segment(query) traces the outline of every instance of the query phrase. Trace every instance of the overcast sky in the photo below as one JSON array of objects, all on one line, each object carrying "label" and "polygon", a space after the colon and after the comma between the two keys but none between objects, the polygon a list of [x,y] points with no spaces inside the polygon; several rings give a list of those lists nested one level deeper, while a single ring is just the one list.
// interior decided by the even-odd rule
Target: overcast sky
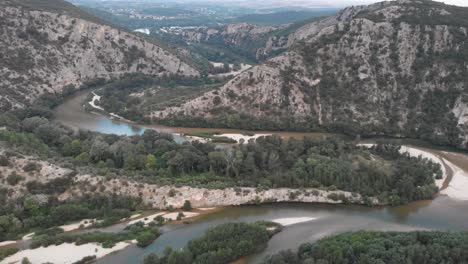
[{"label": "overcast sky", "polygon": [[[364,5],[384,1],[382,0],[171,0],[177,2],[209,2],[213,4],[227,5],[231,4],[240,4],[244,6],[248,6],[263,7],[270,5],[275,6],[292,6],[315,7],[344,7],[354,5]],[[444,2],[447,4],[463,6],[468,6],[468,0],[436,0],[434,1]],[[167,0],[153,0],[156,1],[169,1]],[[119,0],[124,1],[126,0]]]},{"label": "overcast sky", "polygon": [[[373,0],[329,0],[332,2],[334,1],[347,3],[352,5],[356,3],[359,4],[359,3],[364,4],[379,2],[381,1]],[[468,6],[468,0],[436,0],[434,1],[443,2],[447,4],[463,6]],[[314,0],[310,0],[312,1]]]},{"label": "overcast sky", "polygon": [[[340,8],[353,5],[364,5],[384,1],[382,0],[100,0],[103,1],[118,1],[122,2],[129,1],[140,1],[169,2],[177,2],[181,3],[194,2],[202,2],[214,4],[226,5],[239,4],[245,6],[265,7],[270,6],[270,7],[287,6],[314,7],[335,7]],[[434,0],[448,4],[468,7],[468,0]],[[81,2],[87,0],[68,0],[74,2]]]}]

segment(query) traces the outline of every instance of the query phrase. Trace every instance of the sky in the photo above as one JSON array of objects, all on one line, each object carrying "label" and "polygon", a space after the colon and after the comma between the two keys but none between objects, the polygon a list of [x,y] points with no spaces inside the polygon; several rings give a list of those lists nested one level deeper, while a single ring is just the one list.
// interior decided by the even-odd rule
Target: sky
[{"label": "sky", "polygon": [[[332,0],[330,1],[342,2],[347,3],[352,5],[354,4],[353,2],[357,3],[357,4],[361,3],[362,4],[367,4],[371,3],[380,2],[379,0]],[[443,2],[446,4],[462,6],[468,6],[468,0],[434,0],[439,2]],[[314,0],[310,0],[312,1]]]},{"label": "sky", "polygon": [[[218,1],[222,3],[229,3],[227,2],[249,4],[254,5],[272,3],[278,4],[286,6],[291,5],[303,6],[316,7],[330,6],[339,7],[344,7],[354,5],[364,5],[384,1],[382,0],[184,0],[190,2],[209,2],[213,3]],[[439,2],[443,2],[450,5],[467,6],[468,8],[468,0],[434,0]],[[174,0],[177,1],[185,1],[183,0]]]},{"label": "sky", "polygon": [[[191,2],[204,2],[206,3],[227,5],[232,4],[240,4],[246,6],[255,6],[255,7],[272,5],[277,6],[291,6],[314,7],[335,7],[340,8],[349,6],[354,5],[364,5],[384,1],[382,0],[100,0],[103,1],[119,1],[123,2],[128,1],[141,1],[170,2],[180,2],[184,3]],[[468,0],[434,0],[441,2],[452,5],[464,6],[468,7]],[[75,0],[75,1],[79,2],[81,0]]]}]

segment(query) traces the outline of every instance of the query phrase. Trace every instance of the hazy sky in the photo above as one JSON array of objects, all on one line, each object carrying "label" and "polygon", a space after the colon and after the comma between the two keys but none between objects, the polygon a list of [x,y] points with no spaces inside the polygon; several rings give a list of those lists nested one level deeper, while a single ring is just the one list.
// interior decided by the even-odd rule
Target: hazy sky
[{"label": "hazy sky", "polygon": [[[270,5],[277,6],[292,6],[315,7],[344,7],[354,5],[364,5],[384,1],[382,0],[171,0],[178,2],[205,2],[225,4],[233,4],[237,3],[246,6],[255,6],[257,7]],[[468,0],[436,0],[434,1],[444,2],[447,4],[463,6],[468,6]]]},{"label": "hazy sky", "polygon": [[[468,0],[436,0],[434,1],[443,2],[447,4],[463,6],[468,6]],[[351,4],[358,3],[356,4],[363,3],[365,4],[379,2],[381,1],[373,0],[334,0],[334,1],[347,3],[349,4],[350,2]],[[333,0],[330,1],[333,2],[333,1]],[[310,0],[312,1],[314,0]]]},{"label": "hazy sky", "polygon": [[[275,7],[282,6],[291,6],[314,7],[344,7],[354,5],[364,5],[372,3],[384,1],[382,0],[100,0],[103,1],[119,1],[123,2],[128,1],[136,1],[175,2],[180,2],[184,3],[191,2],[203,2],[207,3],[225,5],[240,4],[246,6],[265,7],[270,5]],[[468,6],[468,0],[433,0],[436,1],[443,2],[447,4],[462,6]],[[68,1],[76,2],[87,1],[85,0],[70,0]]]}]

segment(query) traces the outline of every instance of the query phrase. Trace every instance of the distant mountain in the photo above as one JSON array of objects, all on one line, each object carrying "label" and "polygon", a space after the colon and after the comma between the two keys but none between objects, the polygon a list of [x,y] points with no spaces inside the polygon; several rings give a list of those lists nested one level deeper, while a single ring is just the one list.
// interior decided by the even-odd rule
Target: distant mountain
[{"label": "distant mountain", "polygon": [[297,11],[287,11],[275,12],[263,14],[251,14],[239,17],[232,19],[231,23],[247,23],[259,25],[268,25],[275,26],[293,23],[309,19],[315,17],[321,17],[333,15],[339,10],[337,9],[317,9],[313,10]]},{"label": "distant mountain", "polygon": [[257,129],[281,129],[312,130],[323,129],[355,135],[381,135],[427,139],[435,143],[468,148],[468,9],[425,0],[401,0],[378,3],[372,5],[346,8],[334,16],[302,26],[284,38],[280,47],[288,47],[287,51],[247,71],[236,77],[219,90],[209,92],[180,106],[151,113],[152,118],[175,125],[190,124]]},{"label": "distant mountain", "polygon": [[60,92],[66,87],[72,85],[77,88],[84,83],[99,78],[108,79],[112,77],[118,77],[126,73],[139,72],[152,75],[172,74],[189,75],[199,75],[198,71],[172,53],[149,41],[124,30],[115,28],[69,3],[61,0],[2,0],[0,6],[0,109],[5,110],[31,103],[40,95],[47,92]]}]

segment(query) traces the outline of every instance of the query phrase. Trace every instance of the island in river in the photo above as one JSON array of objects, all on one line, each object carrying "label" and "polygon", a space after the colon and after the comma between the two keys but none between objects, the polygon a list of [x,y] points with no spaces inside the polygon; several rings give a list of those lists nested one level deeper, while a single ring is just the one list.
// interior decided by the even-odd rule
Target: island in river
[{"label": "island in river", "polygon": [[[427,222],[427,212],[421,217],[416,217],[417,221],[408,221],[412,215],[419,216],[418,212],[410,213],[416,208],[432,208],[429,212],[437,216],[446,207],[453,208],[458,202],[448,197],[438,197],[432,202],[419,202],[396,208],[367,208],[348,205],[332,205],[318,206],[316,202],[335,203],[339,201],[327,200],[330,192],[341,192],[326,190],[307,190],[291,196],[291,190],[284,188],[279,189],[259,190],[254,188],[226,189],[222,191],[209,189],[202,189],[191,187],[172,187],[147,184],[137,184],[130,181],[122,182],[118,179],[109,181],[109,189],[120,189],[122,194],[142,194],[143,199],[148,202],[153,203],[152,207],[166,206],[181,207],[185,200],[190,200],[195,207],[247,204],[262,202],[273,202],[274,200],[260,198],[264,195],[268,198],[273,198],[277,201],[301,201],[314,203],[300,208],[290,204],[285,205],[281,204],[246,207],[228,207],[224,209],[193,220],[193,225],[170,224],[163,228],[163,235],[154,243],[146,249],[139,249],[129,244],[124,250],[106,256],[99,260],[105,263],[115,262],[130,263],[136,258],[141,259],[143,255],[152,252],[161,252],[166,246],[181,247],[190,239],[200,235],[208,226],[227,221],[251,221],[255,219],[280,219],[289,218],[290,210],[282,211],[282,209],[296,208],[297,212],[291,217],[300,219],[305,217],[312,220],[304,222],[298,222],[285,228],[285,234],[279,236],[290,236],[291,243],[282,243],[276,242],[276,247],[271,248],[270,244],[275,245],[276,237],[269,243],[267,249],[260,254],[249,257],[248,261],[257,262],[263,255],[275,252],[279,249],[294,248],[302,242],[312,241],[324,236],[345,231],[367,228],[363,223],[367,223],[369,229],[388,230],[440,229],[449,229],[456,230],[464,228],[463,224],[453,221],[447,224],[447,218],[451,215],[444,212],[439,216],[446,221]],[[458,177],[463,177],[466,167],[466,158],[463,154],[449,152],[445,150],[431,149],[413,146],[410,150],[415,155],[423,154],[438,163],[443,165],[444,176],[437,184],[447,192],[452,179],[458,175],[454,172],[459,172]],[[314,214],[318,211],[326,211],[338,219],[345,217],[351,219],[355,216],[359,216],[356,222],[351,221],[344,226],[334,226],[330,224],[330,232],[322,232],[311,227],[321,222],[323,218]],[[116,121],[97,114],[82,112],[80,113],[92,117],[91,126],[99,127],[100,123],[94,121],[101,118],[109,124],[129,127],[128,123]],[[97,178],[90,179],[85,174],[78,174],[75,179],[85,181],[99,179]],[[326,195],[306,195],[314,191],[327,192]],[[127,134],[139,134],[138,129],[127,129]],[[406,218],[396,217],[399,213],[393,210],[402,210]],[[167,197],[171,190],[177,194],[173,197]],[[443,205],[436,208],[430,206],[438,203]],[[211,216],[215,217],[215,222],[207,220]],[[331,219],[326,218],[324,224],[331,223]],[[376,216],[382,220],[373,222]],[[297,233],[296,226],[303,228]],[[447,194],[454,196],[455,192],[448,192]],[[232,216],[229,212],[238,212]],[[68,114],[61,109],[61,114]],[[74,121],[68,117],[67,122]],[[87,122],[84,118],[80,122]],[[85,126],[79,128],[90,129]],[[113,133],[102,131],[96,131],[106,133]],[[62,198],[66,198],[66,192]],[[333,213],[342,212],[337,215]]]}]

